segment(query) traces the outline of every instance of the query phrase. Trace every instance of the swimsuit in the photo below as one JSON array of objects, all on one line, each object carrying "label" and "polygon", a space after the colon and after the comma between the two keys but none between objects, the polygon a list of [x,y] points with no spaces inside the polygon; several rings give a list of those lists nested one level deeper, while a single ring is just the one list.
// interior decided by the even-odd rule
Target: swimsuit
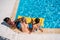
[{"label": "swimsuit", "polygon": [[29,23],[29,28],[33,28],[31,23]]}]

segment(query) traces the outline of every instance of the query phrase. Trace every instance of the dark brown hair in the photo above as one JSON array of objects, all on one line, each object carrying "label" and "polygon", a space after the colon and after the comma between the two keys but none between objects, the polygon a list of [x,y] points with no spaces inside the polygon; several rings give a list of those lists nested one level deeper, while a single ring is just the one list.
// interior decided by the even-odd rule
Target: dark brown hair
[{"label": "dark brown hair", "polygon": [[40,21],[40,19],[38,18],[35,19],[35,24],[39,23]]},{"label": "dark brown hair", "polygon": [[7,22],[11,19],[8,17],[7,17],[2,20],[6,22]]}]

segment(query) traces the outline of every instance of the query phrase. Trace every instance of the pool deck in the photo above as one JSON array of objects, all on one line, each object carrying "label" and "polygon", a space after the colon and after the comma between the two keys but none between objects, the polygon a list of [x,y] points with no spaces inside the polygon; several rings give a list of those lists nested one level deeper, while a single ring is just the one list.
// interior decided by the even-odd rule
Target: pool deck
[{"label": "pool deck", "polygon": [[12,13],[10,17],[13,21],[15,18],[18,7],[19,1],[21,0],[16,0]]},{"label": "pool deck", "polygon": [[[60,29],[49,29],[45,28],[47,29],[43,28],[45,29],[42,28],[43,32],[42,32],[39,30],[35,32],[33,32],[31,33],[38,34],[60,34]],[[17,29],[11,29],[18,33],[21,33],[21,31]]]}]

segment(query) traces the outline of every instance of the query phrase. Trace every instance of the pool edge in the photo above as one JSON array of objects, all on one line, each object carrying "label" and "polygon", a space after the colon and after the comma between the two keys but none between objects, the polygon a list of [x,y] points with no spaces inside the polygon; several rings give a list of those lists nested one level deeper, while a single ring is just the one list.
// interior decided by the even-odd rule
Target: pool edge
[{"label": "pool edge", "polygon": [[18,5],[20,0],[16,0],[15,4],[14,5],[13,10],[10,17],[13,21],[15,18],[18,7]]}]

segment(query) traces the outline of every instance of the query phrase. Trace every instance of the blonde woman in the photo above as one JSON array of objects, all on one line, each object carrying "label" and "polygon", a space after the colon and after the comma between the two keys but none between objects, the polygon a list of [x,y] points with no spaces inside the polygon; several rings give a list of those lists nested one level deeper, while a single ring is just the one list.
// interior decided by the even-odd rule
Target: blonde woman
[{"label": "blonde woman", "polygon": [[26,24],[26,20],[23,16],[21,19],[21,22],[22,32],[29,33],[28,26],[27,22]]}]

